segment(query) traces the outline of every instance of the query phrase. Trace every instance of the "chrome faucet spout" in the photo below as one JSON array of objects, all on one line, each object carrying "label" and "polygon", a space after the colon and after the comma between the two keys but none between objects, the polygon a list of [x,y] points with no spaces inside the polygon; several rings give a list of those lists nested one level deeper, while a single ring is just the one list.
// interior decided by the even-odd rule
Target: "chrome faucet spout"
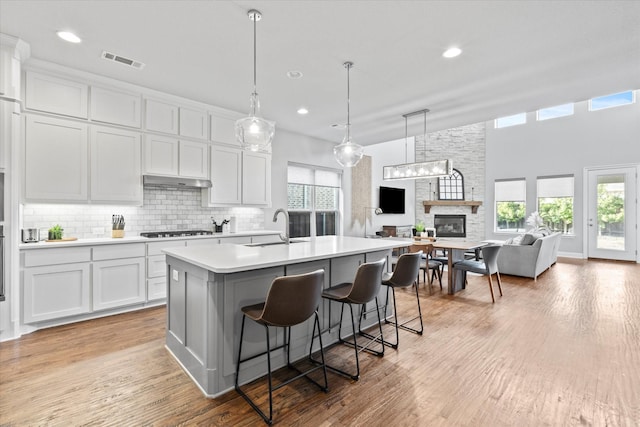
[{"label": "chrome faucet spout", "polygon": [[275,212],[273,218],[273,222],[277,222],[277,218],[279,213],[283,214],[285,218],[285,237],[281,234],[279,235],[280,239],[288,244],[290,243],[289,222],[289,216],[288,211],[282,208],[278,208]]}]

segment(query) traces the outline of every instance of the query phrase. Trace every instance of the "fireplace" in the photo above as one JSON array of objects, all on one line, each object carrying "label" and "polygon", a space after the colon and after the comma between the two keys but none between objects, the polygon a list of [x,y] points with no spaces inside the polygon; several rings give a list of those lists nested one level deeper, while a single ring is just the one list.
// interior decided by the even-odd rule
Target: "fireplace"
[{"label": "fireplace", "polygon": [[434,227],[436,230],[436,237],[458,237],[462,238],[466,237],[466,215],[434,215]]}]

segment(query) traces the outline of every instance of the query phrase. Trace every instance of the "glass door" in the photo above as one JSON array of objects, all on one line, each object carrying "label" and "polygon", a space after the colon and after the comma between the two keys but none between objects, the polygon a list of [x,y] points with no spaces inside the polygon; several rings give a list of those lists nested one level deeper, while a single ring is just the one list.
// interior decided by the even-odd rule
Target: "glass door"
[{"label": "glass door", "polygon": [[588,257],[632,261],[636,260],[636,208],[636,168],[621,168],[614,169],[590,170],[588,177]]}]

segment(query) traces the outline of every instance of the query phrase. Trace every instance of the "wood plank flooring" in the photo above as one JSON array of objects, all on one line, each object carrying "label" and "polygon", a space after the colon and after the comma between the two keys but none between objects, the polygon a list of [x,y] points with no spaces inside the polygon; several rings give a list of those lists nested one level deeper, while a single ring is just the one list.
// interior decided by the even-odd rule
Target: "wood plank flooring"
[{"label": "wood plank flooring", "polygon": [[[274,413],[276,425],[323,426],[556,426],[561,425],[640,426],[640,266],[632,263],[562,259],[535,281],[503,275],[503,296],[492,305],[485,277],[469,276],[468,289],[451,297],[434,285],[432,296],[421,283],[420,295],[426,331],[422,337],[401,330],[399,350],[387,349],[384,359],[361,353],[361,381],[353,382],[329,373],[330,391],[326,395],[302,379],[275,392]],[[215,399],[206,399],[164,348],[166,309],[158,308],[34,332],[17,340],[0,344],[0,426],[72,426],[262,425],[261,419],[234,391]],[[412,315],[415,305],[415,293],[401,290],[397,296],[401,314]],[[330,349],[331,358],[347,364],[352,360],[351,349],[338,346]],[[264,382],[249,387],[266,404]],[[286,377],[287,372],[278,371],[278,377]]]}]

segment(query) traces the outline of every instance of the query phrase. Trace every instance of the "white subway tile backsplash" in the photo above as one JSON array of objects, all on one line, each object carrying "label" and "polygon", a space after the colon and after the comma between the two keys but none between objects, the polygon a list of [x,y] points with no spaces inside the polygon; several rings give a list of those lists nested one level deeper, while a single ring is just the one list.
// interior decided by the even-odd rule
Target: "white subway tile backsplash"
[{"label": "white subway tile backsplash", "polygon": [[[46,236],[47,230],[55,224],[60,224],[65,231],[64,235],[83,238],[109,237],[111,232],[111,219],[113,214],[124,215],[126,223],[125,230],[128,235],[137,235],[141,232],[186,229],[212,229],[212,218],[219,223],[235,215],[238,231],[259,230],[264,228],[264,214],[262,209],[241,207],[227,208],[205,208],[201,206],[201,189],[189,189],[171,190],[160,187],[144,187],[144,205],[139,207],[125,206],[90,205],[31,204],[22,206],[23,228],[40,228],[42,236]],[[94,232],[98,229],[104,229],[103,235]]]}]

